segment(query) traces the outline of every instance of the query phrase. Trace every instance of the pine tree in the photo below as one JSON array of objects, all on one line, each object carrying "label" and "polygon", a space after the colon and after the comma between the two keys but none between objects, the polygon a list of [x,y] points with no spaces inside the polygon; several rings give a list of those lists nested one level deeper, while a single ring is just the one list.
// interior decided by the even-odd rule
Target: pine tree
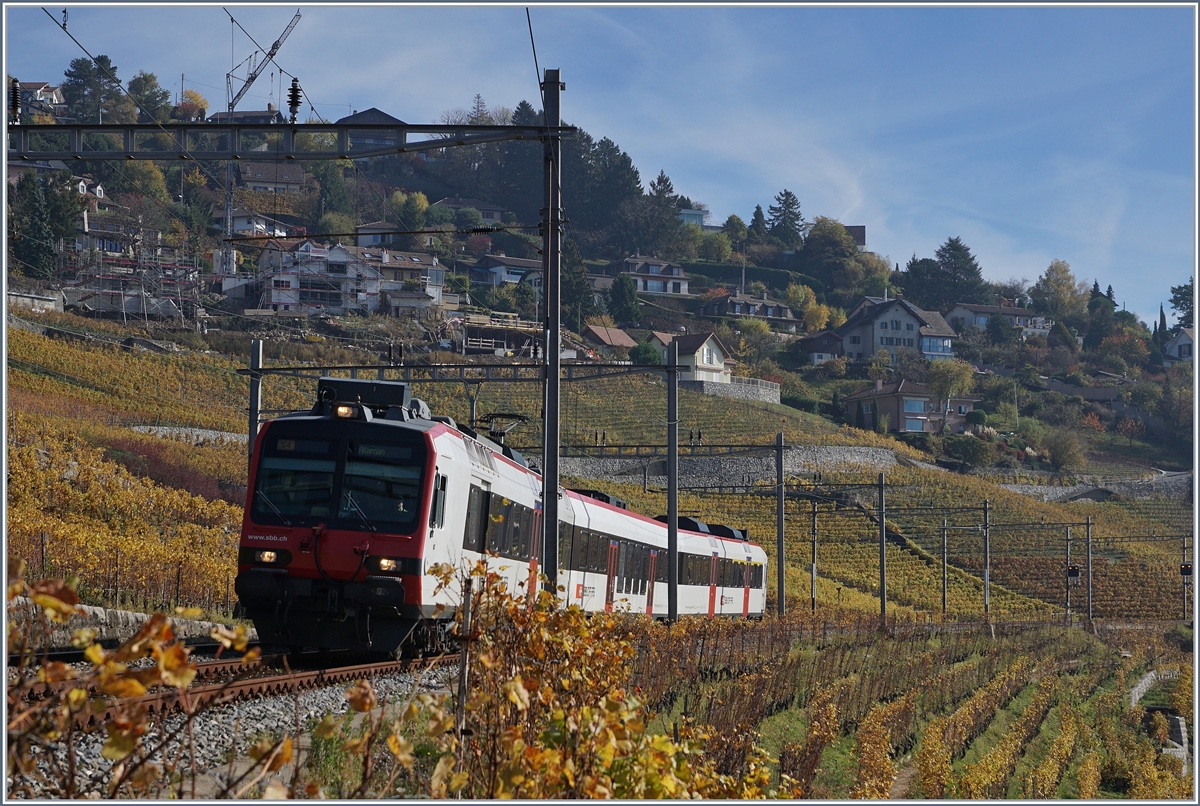
[{"label": "pine tree", "polygon": [[609,292],[609,312],[619,323],[628,322],[636,322],[640,321],[640,315],[635,284],[632,278],[627,274],[619,274],[615,280]]},{"label": "pine tree", "polygon": [[585,264],[573,238],[566,238],[563,243],[561,281],[561,320],[579,332],[585,319],[595,313],[595,302],[592,288],[588,282]]},{"label": "pine tree", "polygon": [[950,237],[935,253],[938,266],[937,281],[931,288],[926,289],[923,303],[928,309],[938,311],[947,310],[958,302],[977,303],[986,301],[990,295],[989,285],[983,280],[981,268],[967,246],[957,237]]},{"label": "pine tree", "polygon": [[29,173],[21,180],[17,195],[19,202],[24,209],[20,211],[19,218],[24,221],[24,226],[16,243],[12,245],[14,255],[23,274],[41,279],[52,279],[55,271],[56,246],[49,219],[49,210],[42,185]]},{"label": "pine tree", "polygon": [[1164,307],[1160,302],[1160,315],[1157,330],[1158,341],[1156,342],[1160,348],[1168,341],[1167,334],[1168,327]]},{"label": "pine tree", "polygon": [[785,189],[775,196],[776,205],[769,206],[768,211],[770,215],[768,232],[780,240],[786,247],[794,248],[802,244],[804,219],[801,213],[799,200],[791,191]]},{"label": "pine tree", "polygon": [[1104,296],[1099,287],[1098,280],[1094,280],[1094,283],[1092,288],[1091,293],[1090,299],[1095,299],[1100,298]]},{"label": "pine tree", "polygon": [[767,223],[761,205],[756,205],[751,222],[747,230],[747,239],[752,243],[763,241],[768,234]]},{"label": "pine tree", "polygon": [[1106,293],[1105,295],[1108,300],[1113,303],[1114,307],[1116,305],[1113,287],[1110,283],[1107,287]]},{"label": "pine tree", "polygon": [[865,413],[863,404],[860,399],[857,403],[855,418],[855,427],[861,430],[865,430]]}]

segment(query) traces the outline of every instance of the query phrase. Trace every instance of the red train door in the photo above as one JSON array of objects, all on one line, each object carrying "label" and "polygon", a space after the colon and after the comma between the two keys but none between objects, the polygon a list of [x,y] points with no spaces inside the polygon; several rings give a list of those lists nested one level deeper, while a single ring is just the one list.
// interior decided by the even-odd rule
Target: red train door
[{"label": "red train door", "polygon": [[532,524],[532,530],[529,536],[529,572],[527,586],[528,603],[531,608],[536,601],[538,588],[538,576],[540,551],[542,512],[539,503],[533,515]]},{"label": "red train door", "polygon": [[715,614],[717,594],[718,568],[718,554],[714,552],[710,560],[710,586],[708,606],[708,616],[711,617]]},{"label": "red train door", "polygon": [[619,545],[618,541],[610,541],[607,562],[607,573],[605,603],[605,612],[612,612],[614,599],[617,568],[619,556]]},{"label": "red train door", "polygon": [[647,596],[646,613],[653,614],[653,605],[656,575],[656,564],[658,553],[656,550],[650,550],[648,562]]},{"label": "red train door", "polygon": [[748,560],[744,566],[744,588],[743,611],[743,617],[748,617],[750,602],[750,592],[752,568],[751,564]]}]

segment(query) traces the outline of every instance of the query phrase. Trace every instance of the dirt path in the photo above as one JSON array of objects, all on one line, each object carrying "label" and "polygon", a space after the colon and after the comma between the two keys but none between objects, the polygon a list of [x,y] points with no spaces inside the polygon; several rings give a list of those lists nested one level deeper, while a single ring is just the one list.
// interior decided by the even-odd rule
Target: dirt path
[{"label": "dirt path", "polygon": [[889,792],[889,799],[896,800],[905,799],[907,796],[912,783],[918,772],[917,767],[911,763],[899,770]]}]

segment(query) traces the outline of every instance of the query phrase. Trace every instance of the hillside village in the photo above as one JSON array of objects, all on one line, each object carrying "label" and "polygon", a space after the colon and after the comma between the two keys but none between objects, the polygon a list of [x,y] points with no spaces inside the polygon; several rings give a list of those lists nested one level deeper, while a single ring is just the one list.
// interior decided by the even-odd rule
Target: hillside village
[{"label": "hillside village", "polygon": [[[896,436],[949,467],[1053,472],[1083,467],[1090,452],[1168,467],[1190,467],[1193,344],[1192,280],[1173,288],[1157,320],[1148,325],[1123,308],[1116,293],[1056,259],[1035,278],[990,282],[967,244],[950,236],[932,257],[912,256],[903,266],[869,250],[868,226],[802,216],[800,200],[786,188],[747,217],[712,223],[706,206],[677,192],[663,171],[644,190],[639,172],[614,142],[584,134],[564,147],[564,202],[573,225],[564,246],[562,288],[563,360],[662,363],[670,340],[679,342],[684,385],[711,395],[785,404],[860,429]],[[544,314],[538,221],[540,157],[527,143],[504,143],[385,159],[299,163],[271,161],[269,132],[258,146],[262,159],[240,160],[234,175],[233,250],[223,250],[225,166],[187,167],[152,163],[66,165],[54,162],[8,165],[10,304],[137,321],[165,334],[258,333],[273,338],[316,338],[384,321],[373,348],[436,360],[501,361],[532,357]],[[19,81],[22,119],[39,122],[86,120],[93,76],[76,60],[60,84]],[[175,102],[143,71],[128,82],[159,120],[223,120],[191,89]],[[534,123],[540,118],[530,104],[492,109],[477,95],[471,110],[449,110],[443,118],[466,123]],[[235,112],[238,121],[274,126],[285,119],[272,104],[265,110]],[[105,120],[139,119],[109,87]],[[401,123],[386,112],[371,108],[335,122]]]}]

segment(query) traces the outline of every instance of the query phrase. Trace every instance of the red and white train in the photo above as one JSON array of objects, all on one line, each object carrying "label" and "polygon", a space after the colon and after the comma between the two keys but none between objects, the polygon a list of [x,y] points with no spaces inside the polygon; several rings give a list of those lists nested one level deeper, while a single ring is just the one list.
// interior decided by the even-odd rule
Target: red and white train
[{"label": "red and white train", "polygon": [[[425,572],[437,562],[465,568],[485,556],[514,592],[537,583],[541,526],[541,478],[518,453],[430,411],[422,401],[410,398],[406,383],[321,378],[315,408],[269,420],[260,428],[253,453],[239,552],[235,590],[244,613],[252,619],[264,644],[325,650],[350,649],[392,654],[439,645],[447,633],[460,592],[436,589],[437,580]],[[624,610],[667,616],[667,524],[632,512],[602,492],[564,490],[561,494],[557,584],[560,601],[591,611]],[[765,606],[766,555],[743,531],[680,518],[678,613],[714,616],[761,617]]]}]

